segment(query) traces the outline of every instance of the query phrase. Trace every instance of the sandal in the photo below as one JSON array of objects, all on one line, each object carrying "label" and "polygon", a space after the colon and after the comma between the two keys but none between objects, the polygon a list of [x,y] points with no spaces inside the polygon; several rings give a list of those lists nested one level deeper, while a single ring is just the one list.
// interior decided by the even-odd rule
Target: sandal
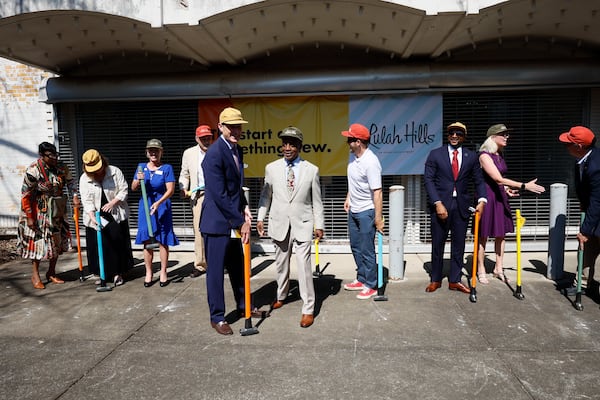
[{"label": "sandal", "polygon": [[481,284],[485,285],[489,284],[489,281],[485,273],[481,273],[483,274],[478,274],[478,279]]},{"label": "sandal", "polygon": [[499,272],[500,273],[494,272],[493,274],[494,278],[496,278],[505,283],[510,283],[510,280],[504,275],[503,271]]}]

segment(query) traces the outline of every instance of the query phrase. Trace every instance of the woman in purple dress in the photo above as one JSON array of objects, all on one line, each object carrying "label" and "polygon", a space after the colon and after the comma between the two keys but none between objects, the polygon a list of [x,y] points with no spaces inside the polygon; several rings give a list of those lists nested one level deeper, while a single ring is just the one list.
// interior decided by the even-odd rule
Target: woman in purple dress
[{"label": "woman in purple dress", "polygon": [[[140,189],[142,180],[144,182],[153,234],[159,245],[161,267],[159,281],[161,287],[167,286],[167,268],[169,252],[169,246],[178,245],[179,241],[173,230],[171,198],[175,190],[175,176],[172,166],[161,162],[163,151],[162,141],[155,139],[149,139],[146,146],[146,155],[149,161],[138,165],[131,187],[134,191]],[[145,245],[151,242],[150,232],[147,225],[144,206],[142,197],[139,202],[138,221],[138,229],[135,243]],[[153,256],[153,250],[144,248],[144,261],[146,269],[146,274],[144,282],[144,287],[151,287],[153,274],[152,268]]]},{"label": "woman in purple dress", "polygon": [[504,177],[507,171],[507,166],[501,154],[509,137],[509,129],[503,124],[497,124],[490,127],[487,132],[487,138],[481,147],[479,159],[482,168],[487,190],[487,203],[481,216],[479,232],[478,264],[477,268],[479,281],[483,284],[488,284],[484,262],[485,258],[485,248],[488,237],[495,237],[495,252],[496,258],[493,273],[494,277],[504,282],[509,282],[503,273],[503,261],[506,233],[514,232],[514,226],[508,198],[518,196],[520,191],[529,191],[537,194],[545,192],[545,188],[536,183],[537,178],[525,183],[518,182]]}]

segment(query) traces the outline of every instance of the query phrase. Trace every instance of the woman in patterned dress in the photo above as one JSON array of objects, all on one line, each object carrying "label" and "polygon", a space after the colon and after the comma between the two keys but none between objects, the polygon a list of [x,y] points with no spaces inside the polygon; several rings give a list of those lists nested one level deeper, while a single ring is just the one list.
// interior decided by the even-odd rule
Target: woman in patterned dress
[{"label": "woman in patterned dress", "polygon": [[57,284],[65,282],[57,277],[55,269],[59,254],[72,248],[69,225],[66,219],[66,212],[67,198],[65,188],[69,189],[73,197],[73,206],[78,207],[80,203],[76,191],[76,183],[67,167],[58,162],[58,155],[55,145],[43,141],[39,146],[38,151],[40,158],[34,162],[26,169],[21,192],[21,209],[18,227],[18,248],[22,257],[32,260],[32,273],[31,280],[35,289],[45,289],[39,275],[40,260],[49,260],[49,268],[46,274],[47,281]]},{"label": "woman in patterned dress", "polygon": [[479,160],[482,168],[487,192],[487,203],[482,214],[479,229],[479,243],[477,268],[479,281],[483,284],[488,284],[484,262],[485,258],[485,248],[488,237],[495,237],[495,252],[496,258],[493,276],[504,282],[509,282],[504,273],[503,261],[506,233],[513,232],[514,228],[508,197],[513,197],[526,190],[537,194],[545,192],[545,188],[536,183],[537,178],[525,183],[518,182],[504,177],[507,171],[507,167],[501,152],[506,147],[510,130],[503,124],[497,124],[490,127],[487,132],[487,138],[480,148]]},{"label": "woman in patterned dress", "polygon": [[[145,186],[153,235],[159,245],[159,249],[161,265],[159,281],[161,287],[168,285],[167,268],[169,252],[169,246],[178,245],[179,241],[174,232],[172,218],[171,197],[175,190],[175,176],[173,168],[170,164],[163,164],[161,160],[163,152],[162,142],[157,139],[149,139],[146,146],[146,155],[149,161],[145,163],[139,163],[131,185],[132,190],[140,190],[142,179]],[[151,242],[150,232],[148,228],[143,201],[143,196],[139,200],[138,219],[138,229],[135,243],[147,245]],[[152,272],[153,250],[144,247],[144,259],[146,270],[144,286],[148,287],[152,286],[153,270]]]}]

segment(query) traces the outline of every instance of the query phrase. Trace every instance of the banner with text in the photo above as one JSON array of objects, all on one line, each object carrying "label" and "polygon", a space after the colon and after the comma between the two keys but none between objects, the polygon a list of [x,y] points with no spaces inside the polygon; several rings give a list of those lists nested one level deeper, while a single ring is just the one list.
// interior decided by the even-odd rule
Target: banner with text
[{"label": "banner with text", "polygon": [[443,138],[442,121],[442,95],[398,95],[394,96],[374,95],[372,96],[351,97],[349,106],[350,114],[350,121],[360,123],[369,128],[371,135],[370,148],[378,157],[382,166],[382,175],[418,175],[423,174],[425,162],[429,152],[434,148],[441,146]]},{"label": "banner with text", "polygon": [[222,101],[200,100],[199,105],[199,123],[207,122],[216,128],[219,113],[224,107],[231,106],[240,110],[248,124],[242,124],[242,135],[239,143],[244,153],[245,177],[263,177],[266,164],[282,157],[280,140],[278,134],[287,126],[295,126],[303,132],[303,145],[300,153],[301,157],[320,167],[321,176],[345,176],[348,157],[348,149],[344,139],[339,133],[348,127],[348,96],[316,96],[314,97],[245,98],[232,100],[228,105]]},{"label": "banner with text", "polygon": [[209,124],[216,129],[219,112],[224,108],[230,106],[240,109],[244,117],[249,123],[243,125],[243,132],[239,143],[243,149],[246,177],[263,177],[265,165],[281,156],[281,140],[277,137],[283,128],[291,125],[301,129],[304,138],[300,156],[320,167],[321,176],[345,176],[349,153],[345,138],[339,133],[352,123],[360,122],[371,130],[371,148],[378,156],[381,162],[384,175],[422,174],[425,160],[430,150],[442,143],[442,95],[419,95],[383,96],[375,95],[370,96],[329,96],[262,98],[246,98],[230,100],[219,99],[199,101],[199,124]]}]

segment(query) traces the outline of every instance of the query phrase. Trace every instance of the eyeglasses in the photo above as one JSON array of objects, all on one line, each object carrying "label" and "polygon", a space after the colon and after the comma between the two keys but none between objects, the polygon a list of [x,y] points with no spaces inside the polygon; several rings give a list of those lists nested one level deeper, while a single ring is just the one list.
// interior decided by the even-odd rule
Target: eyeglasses
[{"label": "eyeglasses", "polygon": [[353,143],[358,141],[360,139],[352,137],[348,137],[347,142],[348,143]]},{"label": "eyeglasses", "polygon": [[57,153],[46,152],[48,153],[44,153],[43,156],[44,157],[55,159],[59,158]]},{"label": "eyeglasses", "polygon": [[453,136],[455,135],[460,137],[464,137],[465,135],[464,131],[456,130],[454,131],[448,132],[448,136]]}]

